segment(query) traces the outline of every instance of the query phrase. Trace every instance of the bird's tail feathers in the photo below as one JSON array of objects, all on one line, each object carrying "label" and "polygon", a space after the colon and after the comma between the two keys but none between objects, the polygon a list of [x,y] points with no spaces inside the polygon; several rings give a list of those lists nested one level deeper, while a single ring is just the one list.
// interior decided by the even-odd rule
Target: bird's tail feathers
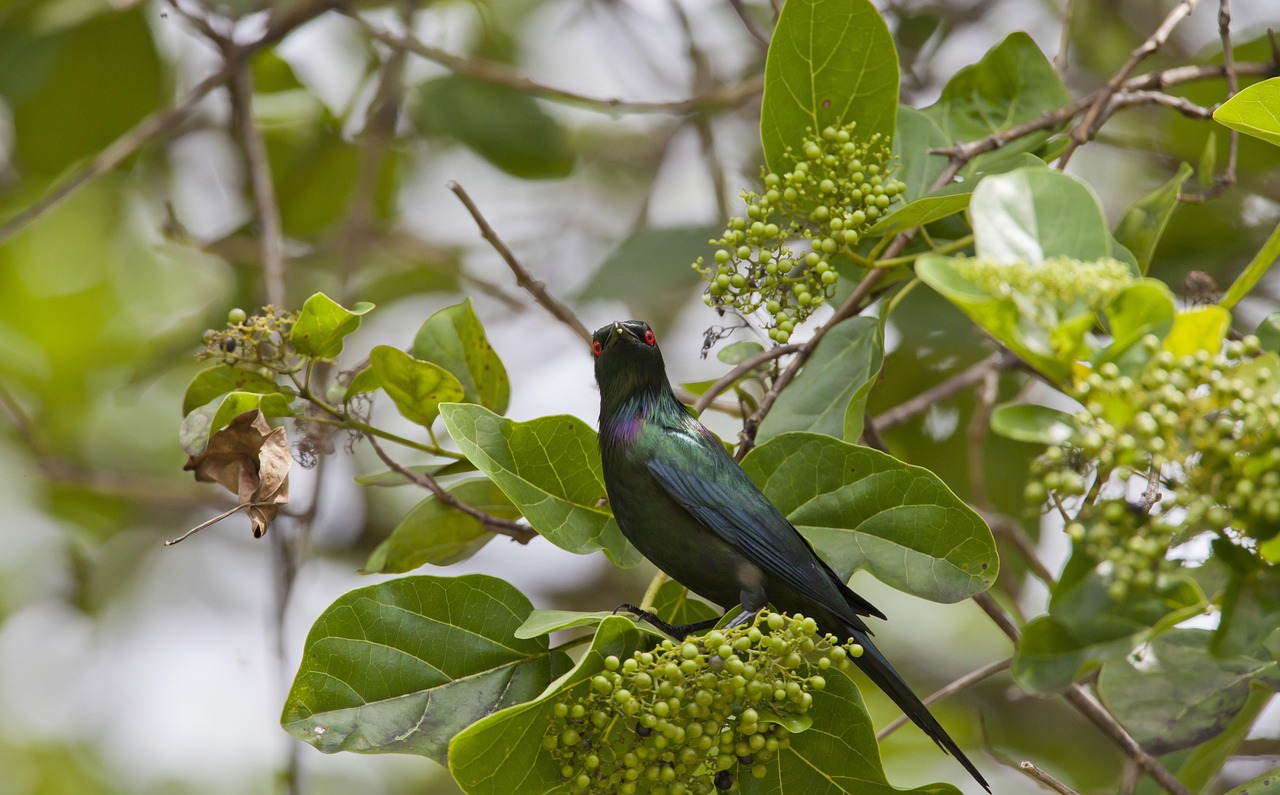
[{"label": "bird's tail feathers", "polygon": [[856,631],[851,633],[864,650],[862,656],[852,659],[858,668],[880,689],[888,695],[918,727],[944,750],[954,756],[987,792],[991,791],[990,786],[974,765],[952,739],[941,725],[888,661],[864,634]]}]

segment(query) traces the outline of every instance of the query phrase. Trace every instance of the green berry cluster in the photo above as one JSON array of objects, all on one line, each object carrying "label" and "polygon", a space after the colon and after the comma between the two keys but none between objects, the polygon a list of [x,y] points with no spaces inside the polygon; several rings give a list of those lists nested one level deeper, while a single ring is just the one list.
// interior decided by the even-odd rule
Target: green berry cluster
[{"label": "green berry cluster", "polygon": [[229,310],[227,326],[223,329],[212,329],[205,331],[203,337],[204,349],[196,356],[200,359],[214,359],[225,364],[259,367],[278,372],[288,372],[295,368],[287,361],[290,334],[297,314],[268,305],[249,316],[242,308]]},{"label": "green berry cluster", "polygon": [[1114,575],[1113,596],[1122,597],[1130,587],[1147,589],[1174,566],[1165,559],[1170,544],[1208,531],[1253,551],[1274,563],[1280,558],[1280,357],[1262,352],[1255,336],[1227,343],[1220,351],[1178,355],[1163,349],[1157,337],[1147,336],[1140,343],[1149,361],[1134,375],[1124,374],[1116,363],[1104,363],[1077,384],[1073,395],[1085,407],[1075,415],[1075,431],[1062,445],[1049,448],[1034,462],[1025,497],[1038,506],[1052,494],[1057,498],[1082,497],[1082,508],[1066,529],[1076,543]]},{"label": "green berry cluster", "polygon": [[709,283],[704,297],[707,304],[714,307],[731,306],[745,315],[765,310],[770,338],[785,344],[795,327],[833,295],[838,277],[833,260],[837,255],[853,253],[864,232],[905,192],[905,184],[891,176],[891,152],[878,133],[865,141],[853,139],[854,123],[840,128],[827,127],[818,135],[804,140],[798,152],[788,147],[788,157],[796,164],[787,174],[764,173],[762,193],[743,192],[747,216],[731,218],[722,238],[709,241],[718,247],[712,265],[705,267],[701,258],[693,265]]},{"label": "green berry cluster", "polygon": [[581,695],[554,704],[542,747],[557,761],[570,792],[669,795],[737,790],[736,776],[744,772],[759,778],[767,774],[766,764],[790,743],[785,722],[806,715],[813,702],[812,692],[825,689],[824,670],[848,665],[848,657],[862,654],[860,645],[842,646],[832,635],[820,636],[813,618],[762,612],[752,624],[712,631],[699,638],[677,643],[667,639],[650,651],[637,651],[629,658],[606,657],[603,670],[585,683]]},{"label": "green berry cluster", "polygon": [[1005,263],[979,258],[961,256],[950,261],[958,276],[980,287],[989,294],[1079,311],[1086,309],[1099,309],[1134,280],[1128,265],[1109,258],[1087,262],[1064,257],[1055,257],[1033,266],[1025,262]]}]

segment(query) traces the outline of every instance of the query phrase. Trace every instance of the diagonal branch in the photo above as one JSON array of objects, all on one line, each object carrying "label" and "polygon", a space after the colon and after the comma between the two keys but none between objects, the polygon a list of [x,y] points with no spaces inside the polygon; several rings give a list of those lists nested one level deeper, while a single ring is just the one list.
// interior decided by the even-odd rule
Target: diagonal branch
[{"label": "diagonal branch", "polygon": [[[926,707],[952,695],[1011,667],[1012,657],[990,663],[960,677],[924,698],[922,702]],[[876,736],[877,741],[881,741],[910,721],[910,717],[904,714],[878,732]]]}]

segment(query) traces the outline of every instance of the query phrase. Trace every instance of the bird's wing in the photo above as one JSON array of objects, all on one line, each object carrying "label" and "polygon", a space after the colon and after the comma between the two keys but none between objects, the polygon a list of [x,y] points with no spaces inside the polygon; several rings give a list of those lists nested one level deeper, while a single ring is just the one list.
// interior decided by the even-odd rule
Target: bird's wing
[{"label": "bird's wing", "polygon": [[847,615],[850,608],[858,615],[884,617],[880,611],[848,587],[815,552],[813,548],[716,442],[689,435],[684,443],[669,455],[657,454],[648,461],[648,470],[668,494],[701,523],[769,575],[782,581],[793,590],[837,615]]}]

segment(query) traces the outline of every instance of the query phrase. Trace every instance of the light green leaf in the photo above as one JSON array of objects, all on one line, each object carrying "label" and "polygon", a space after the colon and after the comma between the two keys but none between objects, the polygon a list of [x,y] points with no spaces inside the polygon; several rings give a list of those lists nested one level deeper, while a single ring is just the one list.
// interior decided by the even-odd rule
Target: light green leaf
[{"label": "light green leaf", "polygon": [[541,739],[550,724],[554,704],[561,701],[571,703],[587,695],[590,678],[603,671],[605,657],[613,656],[623,659],[652,642],[628,618],[610,615],[602,621],[588,650],[573,669],[538,696],[485,717],[458,733],[449,747],[448,764],[456,782],[467,795],[547,795],[564,792],[565,784],[558,762],[543,749]]},{"label": "light green leaf", "polygon": [[901,207],[882,218],[865,233],[871,236],[886,236],[895,234],[942,219],[963,211],[969,206],[972,193],[965,192],[921,197]]},{"label": "light green leaf", "polygon": [[1252,290],[1257,283],[1280,258],[1280,225],[1276,226],[1259,251],[1232,284],[1219,302],[1220,306],[1231,309]]},{"label": "light green leaf", "polygon": [[428,429],[439,414],[440,403],[459,401],[464,397],[463,387],[453,375],[438,365],[416,359],[396,348],[384,345],[375,347],[370,353],[370,364],[383,388],[392,399],[403,416]]},{"label": "light green leaf", "polygon": [[1244,88],[1216,109],[1213,114],[1214,119],[1228,128],[1256,137],[1280,147],[1280,77],[1273,77]]},{"label": "light green leaf", "polygon": [[1231,314],[1226,308],[1216,305],[1190,307],[1177,313],[1173,320],[1172,328],[1164,340],[1164,348],[1176,356],[1193,355],[1202,350],[1214,353],[1218,351],[1230,328]]},{"label": "light green leaf", "polygon": [[444,764],[448,742],[457,732],[494,711],[535,698],[570,663],[564,653],[550,651],[545,638],[519,639],[512,634],[532,610],[528,599],[507,582],[483,574],[451,578],[420,576],[402,578],[347,592],[322,613],[308,634],[300,667],[285,704],[281,721],[287,732],[325,752],[404,753],[424,755]]},{"label": "light green leaf", "polygon": [[1280,313],[1273,313],[1261,321],[1255,333],[1259,340],[1263,350],[1273,352],[1280,352]]},{"label": "light green leaf", "polygon": [[1138,653],[1139,660],[1125,659],[1107,663],[1102,668],[1098,684],[1102,700],[1144,749],[1157,756],[1198,745],[1222,732],[1246,704],[1253,680],[1275,681],[1280,672],[1275,661],[1252,655],[1217,657],[1210,652],[1212,632],[1208,630],[1175,629],[1156,638]]},{"label": "light green leaf", "polygon": [[1177,199],[1183,185],[1194,169],[1188,164],[1181,163],[1175,175],[1150,193],[1136,201],[1125,213],[1114,230],[1115,239],[1134,254],[1140,274],[1145,275],[1157,245],[1178,203]]},{"label": "light green leaf", "polygon": [[788,748],[778,752],[776,761],[766,765],[766,775],[760,779],[747,775],[738,776],[737,782],[743,795],[774,795],[791,792],[822,793],[826,795],[899,795],[903,793],[938,795],[959,795],[960,790],[948,784],[932,784],[909,790],[899,790],[888,783],[880,761],[875,732],[858,688],[847,673],[833,667],[825,677],[828,686],[814,695],[814,702],[807,716],[813,720],[804,732],[792,735]]},{"label": "light green leaf", "polygon": [[273,380],[251,370],[221,364],[204,370],[198,373],[189,384],[184,395],[182,412],[184,416],[224,394],[235,391],[265,394],[277,392],[279,388]]},{"label": "light green leaf", "polygon": [[[1072,98],[1052,65],[1027,34],[1016,31],[986,54],[979,62],[958,71],[945,86],[938,102],[923,111],[939,126],[949,143],[975,140],[1035,118],[1069,103]],[[1002,149],[1003,154],[1032,151],[1040,146],[1053,131],[1049,130],[1020,138]]]},{"label": "light green leaf", "polygon": [[343,351],[343,338],[357,330],[361,322],[361,316],[374,308],[372,304],[365,302],[358,303],[349,311],[322,293],[316,293],[307,299],[291,331],[290,339],[297,353],[317,358],[334,358]]},{"label": "light green leaf", "polygon": [[1280,767],[1277,767],[1248,781],[1228,791],[1223,795],[1280,795]]},{"label": "light green leaf", "polygon": [[870,0],[799,0],[785,4],[774,29],[766,60],[764,89],[761,111],[761,137],[768,169],[779,174],[789,171],[794,160],[786,148],[798,148],[804,138],[818,136],[825,127],[857,123],[853,136],[865,142],[878,133],[887,146],[893,136],[898,104],[899,76],[896,49],[886,24]]},{"label": "light green leaf", "polygon": [[1074,423],[1070,415],[1058,410],[1043,406],[1028,404],[1004,404],[996,407],[992,414],[990,423],[992,431],[1004,437],[1018,441],[1048,445],[1060,445],[1072,436]]},{"label": "light green leaf", "polygon": [[899,105],[894,143],[894,155],[900,164],[895,176],[906,185],[905,198],[910,203],[930,192],[934,183],[941,174],[948,162],[946,156],[929,154],[929,150],[950,146],[954,142],[947,137],[935,121],[923,112],[905,105]]},{"label": "light green leaf", "polygon": [[731,366],[735,366],[763,352],[764,348],[759,342],[744,340],[727,345],[717,353],[717,358],[723,363]]},{"label": "light green leaf", "polygon": [[1056,170],[1040,168],[1023,168],[1008,173],[986,177],[974,190],[969,210],[975,237],[976,256],[999,262],[1010,263],[1020,261],[1036,264],[1058,255],[1084,261],[1098,260],[1112,255],[1111,235],[1101,207],[1089,186],[1076,178]]},{"label": "light green leaf", "polygon": [[185,452],[192,456],[200,456],[205,452],[210,437],[227,426],[237,417],[246,412],[260,409],[267,418],[293,416],[289,398],[281,393],[262,394],[247,392],[231,392],[192,411],[184,418],[179,431],[180,444]]},{"label": "light green leaf", "polygon": [[986,590],[995,579],[1000,564],[991,533],[984,522],[927,469],[907,465],[884,453],[814,433],[788,433],[751,450],[741,466],[844,580],[862,567],[890,586],[937,602],[955,602]]},{"label": "light green leaf", "polygon": [[1217,135],[1215,130],[1210,130],[1208,134],[1198,162],[1197,175],[1197,182],[1202,191],[1211,189],[1215,181],[1215,175],[1217,156]]},{"label": "light green leaf", "polygon": [[586,612],[562,610],[535,610],[515,633],[516,637],[523,638],[535,637],[562,630],[583,627],[596,627],[611,617],[620,617],[632,622],[636,629],[659,638],[667,637],[652,625],[625,611],[606,611]]},{"label": "light green leaf", "polygon": [[[425,564],[444,566],[468,559],[496,535],[477,519],[440,501],[432,494],[410,510],[388,537],[373,550],[362,569],[362,573],[399,573],[409,571]],[[472,507],[499,518],[513,520],[520,515],[499,488],[488,479],[477,478],[463,481],[450,488],[448,493]]]},{"label": "light green leaf", "polygon": [[460,304],[445,308],[432,315],[421,327],[414,339],[413,354],[415,358],[439,365],[454,375],[461,384],[467,402],[475,402],[500,414],[505,412],[509,403],[510,385],[505,368],[488,341],[480,321],[473,308],[469,297]]},{"label": "light green leaf", "polygon": [[383,387],[376,371],[371,367],[367,367],[357,372],[341,395],[344,401],[349,401],[358,394],[374,391]]},{"label": "light green leaf", "polygon": [[860,435],[863,409],[870,390],[880,370],[883,358],[883,338],[877,318],[855,317],[841,322],[824,337],[790,388],[782,392],[774,406],[759,428],[757,440],[761,442],[790,431],[810,431],[840,438],[845,436],[846,412],[856,400],[857,404],[851,411],[857,418],[855,431]]},{"label": "light green leaf", "polygon": [[630,567],[642,559],[637,550],[628,543],[602,502],[606,494],[594,431],[577,418],[563,415],[543,417],[526,422],[509,421],[476,404],[447,404],[439,408],[447,429],[463,453],[500,487],[533,527],[553,544],[581,555],[602,549],[617,566]]},{"label": "light green leaf", "polygon": [[1153,353],[1139,344],[1148,333],[1164,340],[1170,335],[1176,321],[1176,311],[1173,294],[1162,281],[1144,277],[1129,285],[1107,304],[1104,310],[1112,336],[1112,342],[1094,356],[1094,363],[1115,362],[1126,375],[1135,376],[1145,367]]}]

